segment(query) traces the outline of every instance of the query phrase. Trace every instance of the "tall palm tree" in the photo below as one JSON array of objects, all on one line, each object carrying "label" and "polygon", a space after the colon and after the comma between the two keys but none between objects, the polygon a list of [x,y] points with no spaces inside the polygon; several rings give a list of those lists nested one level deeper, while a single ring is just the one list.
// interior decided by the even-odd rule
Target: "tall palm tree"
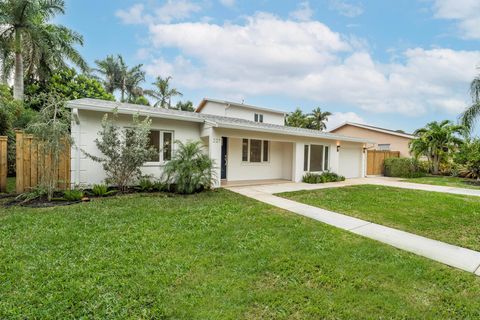
[{"label": "tall palm tree", "polygon": [[163,78],[159,76],[153,84],[156,87],[155,90],[145,90],[145,95],[152,97],[158,101],[154,104],[155,108],[159,106],[163,108],[171,108],[171,98],[176,96],[180,96],[184,95],[175,88],[170,88],[169,81],[173,78],[170,76]]},{"label": "tall palm tree", "polygon": [[476,121],[480,116],[480,74],[472,80],[470,87],[470,92],[472,100],[472,105],[469,107],[461,114],[460,119],[463,125],[470,130],[472,129]]},{"label": "tall palm tree", "polygon": [[106,91],[112,95],[117,88],[121,72],[120,65],[117,57],[112,55],[108,55],[105,59],[101,60],[95,60],[96,68],[93,70],[99,74],[100,74],[104,86]]},{"label": "tall palm tree", "polygon": [[316,129],[322,131],[326,129],[326,122],[328,121],[328,117],[332,115],[333,114],[327,111],[323,113],[321,109],[322,108],[318,107],[314,109],[313,108],[311,115],[313,117],[313,121],[315,128]]},{"label": "tall palm tree", "polygon": [[140,84],[145,81],[145,71],[142,70],[143,65],[139,64],[127,70],[125,77],[123,81],[123,88],[127,95],[127,101],[131,102],[137,99],[138,97],[143,96],[143,90]]},{"label": "tall palm tree", "polygon": [[463,135],[465,131],[465,127],[460,125],[454,125],[450,120],[446,120],[439,122],[435,121],[429,123],[423,128],[416,130],[413,134],[417,137],[410,144],[410,149],[416,157],[423,155],[427,157],[432,166],[434,174],[438,174],[441,160],[450,152],[454,150],[463,142],[459,135]]},{"label": "tall palm tree", "polygon": [[0,4],[0,23],[2,27],[0,34],[4,61],[3,60],[4,70],[8,70],[9,63],[13,59],[14,71],[14,99],[23,100],[24,94],[24,75],[26,66],[30,75],[35,76],[43,74],[51,68],[64,64],[65,57],[83,69],[86,69],[86,63],[74,48],[74,44],[83,44],[83,38],[78,34],[62,26],[47,23],[58,14],[63,14],[65,5],[63,0],[2,0]]}]

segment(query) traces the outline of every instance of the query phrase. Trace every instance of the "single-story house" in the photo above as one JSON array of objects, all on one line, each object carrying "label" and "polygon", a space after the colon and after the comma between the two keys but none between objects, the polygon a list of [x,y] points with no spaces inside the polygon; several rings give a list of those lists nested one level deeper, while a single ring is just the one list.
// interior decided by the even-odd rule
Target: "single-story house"
[{"label": "single-story house", "polygon": [[223,183],[238,181],[279,179],[300,182],[305,172],[315,172],[332,171],[350,178],[365,177],[365,149],[368,139],[352,137],[313,130],[284,126],[285,112],[244,104],[206,98],[202,100],[195,112],[191,112],[91,99],[80,99],[67,102],[72,112],[71,134],[73,139],[71,167],[71,180],[73,184],[88,185],[104,182],[105,176],[102,165],[85,156],[84,151],[96,155],[100,155],[94,141],[98,136],[103,116],[117,109],[119,125],[126,127],[131,124],[133,114],[150,117],[152,121],[150,143],[158,150],[158,154],[142,167],[142,172],[146,175],[161,176],[163,166],[175,154],[175,141],[201,140],[205,146],[205,151],[216,164],[216,188]]},{"label": "single-story house", "polygon": [[354,137],[367,139],[376,142],[368,145],[368,150],[393,151],[400,151],[400,157],[410,157],[409,144],[415,137],[411,134],[406,133],[402,131],[396,131],[364,124],[350,122],[346,122],[328,131],[331,133],[339,134]]}]

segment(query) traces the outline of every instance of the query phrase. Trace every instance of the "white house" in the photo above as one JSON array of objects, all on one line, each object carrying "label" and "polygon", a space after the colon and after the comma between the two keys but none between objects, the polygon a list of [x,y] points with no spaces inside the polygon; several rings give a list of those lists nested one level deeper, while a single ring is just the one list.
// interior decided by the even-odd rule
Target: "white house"
[{"label": "white house", "polygon": [[101,117],[117,108],[120,125],[127,126],[131,124],[133,113],[152,118],[151,135],[151,143],[158,151],[158,155],[142,167],[142,173],[159,177],[163,166],[175,153],[175,141],[201,140],[205,145],[205,150],[217,165],[217,179],[215,186],[234,181],[281,179],[300,182],[305,172],[320,172],[328,170],[352,178],[365,176],[365,144],[370,141],[360,138],[356,138],[306,129],[284,126],[285,112],[244,104],[205,98],[194,112],[189,112],[92,99],[82,99],[70,101],[67,106],[72,109],[73,116],[71,133],[73,140],[71,168],[71,180],[73,184],[89,185],[103,182],[105,175],[101,165],[86,157],[83,150],[91,154],[100,154],[94,142],[101,127]]}]

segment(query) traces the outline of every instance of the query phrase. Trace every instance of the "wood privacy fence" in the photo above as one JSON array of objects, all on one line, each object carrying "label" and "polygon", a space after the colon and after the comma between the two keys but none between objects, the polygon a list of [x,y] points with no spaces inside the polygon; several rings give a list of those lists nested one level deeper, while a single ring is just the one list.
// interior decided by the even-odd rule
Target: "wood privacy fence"
[{"label": "wood privacy fence", "polygon": [[6,192],[7,186],[7,174],[8,170],[7,161],[7,142],[8,138],[5,136],[0,136],[0,192]]},{"label": "wood privacy fence", "polygon": [[23,133],[22,131],[16,131],[16,193],[21,193],[29,190],[37,186],[42,179],[49,170],[54,170],[58,176],[58,188],[63,190],[69,188],[70,184],[70,145],[67,145],[59,160],[58,168],[54,169],[52,167],[52,154],[45,154],[42,150],[41,145],[32,135]]},{"label": "wood privacy fence", "polygon": [[367,150],[367,175],[384,175],[384,160],[388,158],[396,157],[400,157],[400,151],[389,151],[371,150]]}]

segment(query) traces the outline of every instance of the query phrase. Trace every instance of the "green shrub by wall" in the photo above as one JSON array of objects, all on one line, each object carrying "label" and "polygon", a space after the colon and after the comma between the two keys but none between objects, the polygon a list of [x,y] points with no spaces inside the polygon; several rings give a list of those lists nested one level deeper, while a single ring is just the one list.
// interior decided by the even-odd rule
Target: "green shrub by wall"
[{"label": "green shrub by wall", "polygon": [[414,159],[408,158],[389,158],[384,160],[384,175],[388,177],[398,177],[411,178],[424,176],[426,172],[424,166],[418,161]]},{"label": "green shrub by wall", "polygon": [[342,176],[332,172],[324,172],[320,174],[312,173],[308,172],[303,176],[302,180],[303,182],[312,184],[323,183],[331,182],[344,181],[345,179],[346,178]]}]

